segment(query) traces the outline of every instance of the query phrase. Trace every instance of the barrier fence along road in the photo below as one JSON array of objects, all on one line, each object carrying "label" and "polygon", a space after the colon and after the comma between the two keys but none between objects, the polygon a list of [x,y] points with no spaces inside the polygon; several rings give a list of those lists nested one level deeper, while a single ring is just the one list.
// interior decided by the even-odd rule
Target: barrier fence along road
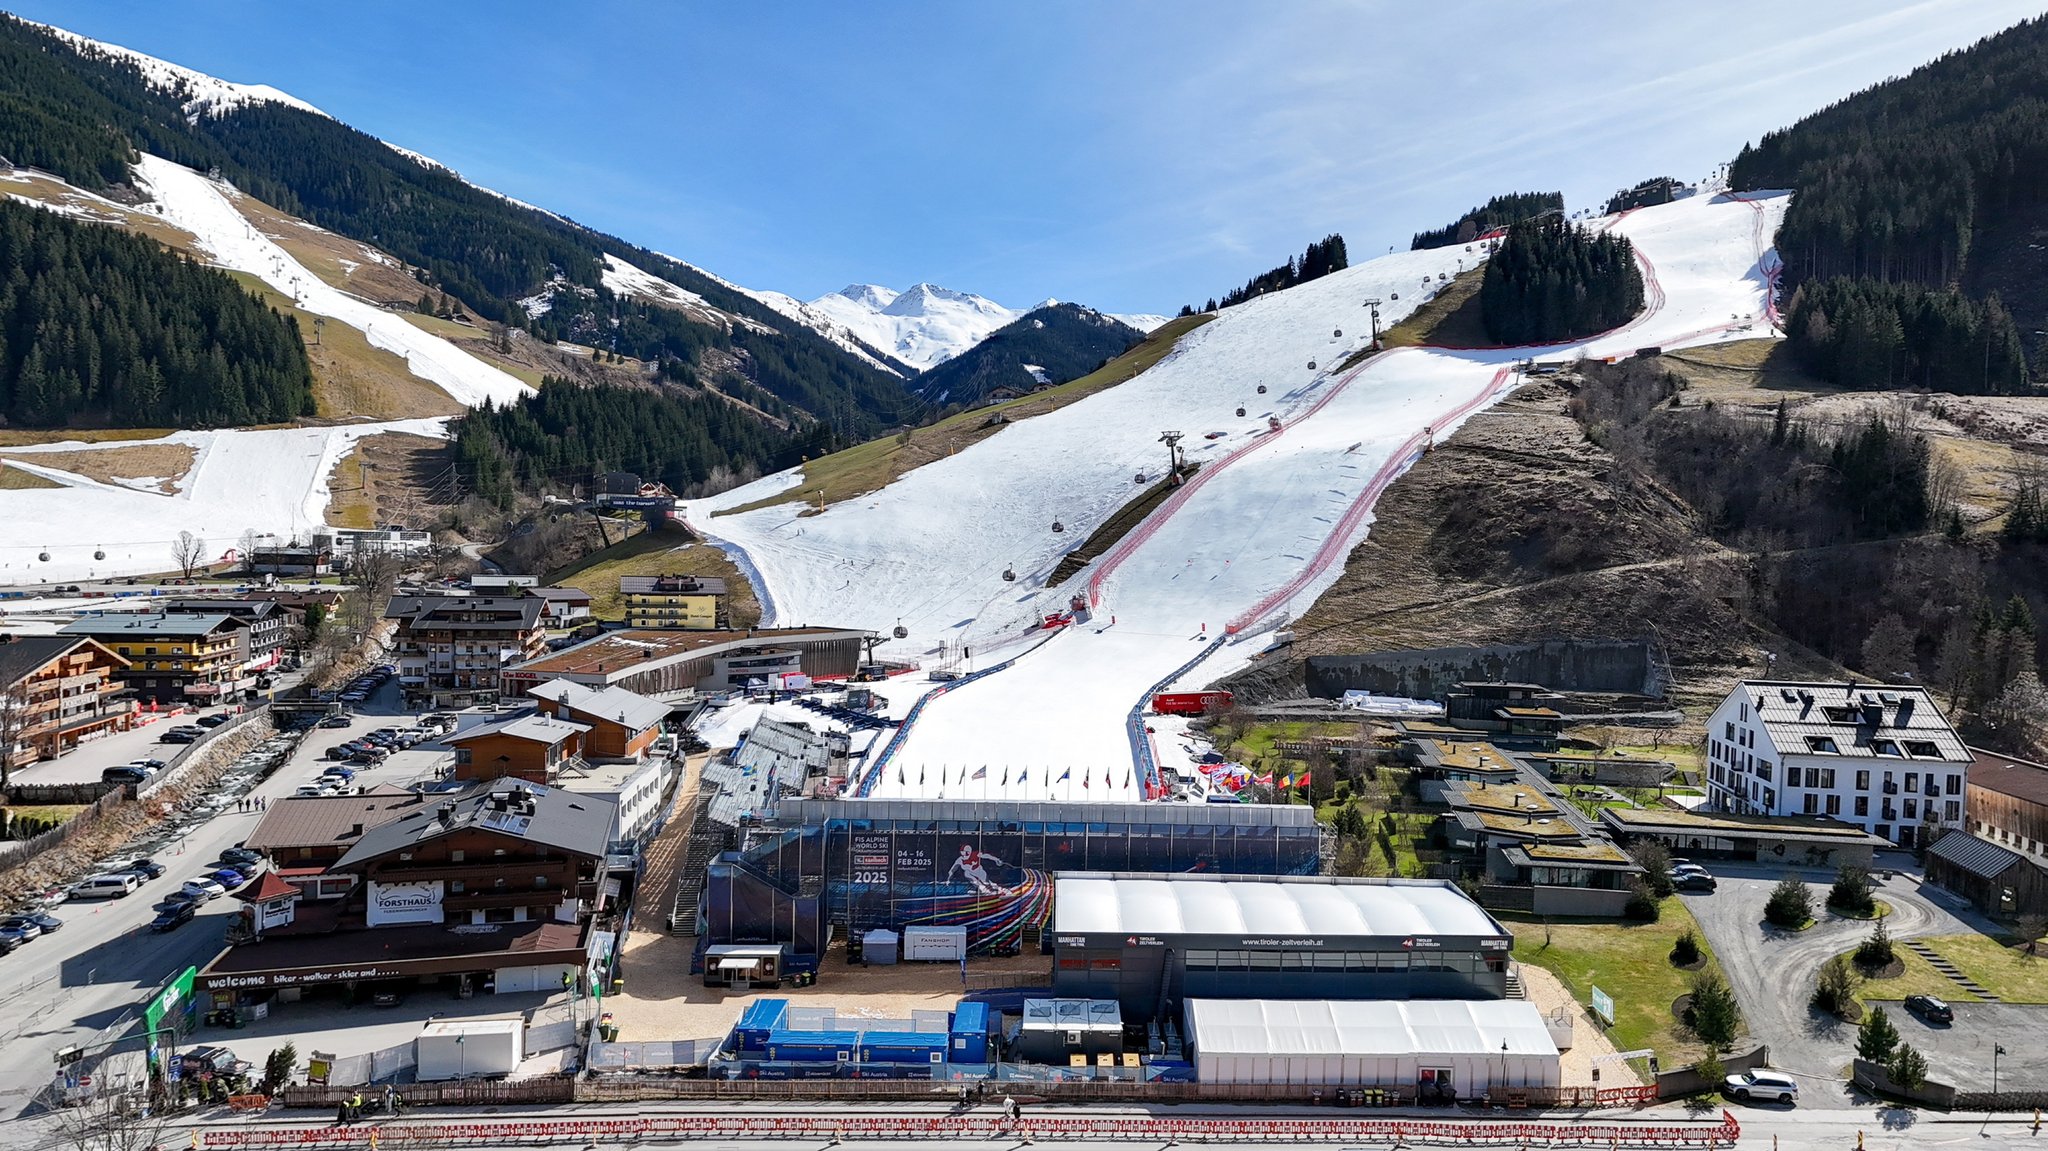
[{"label": "barrier fence along road", "polygon": [[1157,1145],[1178,1142],[1250,1142],[1273,1143],[1386,1141],[1401,1144],[1446,1144],[1470,1146],[1604,1148],[1732,1148],[1741,1134],[1738,1120],[1726,1110],[1718,1122],[1681,1123],[1443,1120],[1404,1118],[1347,1120],[1114,1117],[1027,1117],[1016,1124],[1001,1116],[674,1116],[449,1123],[424,1121],[313,1127],[214,1130],[194,1129],[192,1147],[205,1149],[406,1147],[526,1144],[625,1144],[662,1139],[811,1140],[907,1139],[978,1140],[1025,1137],[1040,1142],[1119,1141]]}]

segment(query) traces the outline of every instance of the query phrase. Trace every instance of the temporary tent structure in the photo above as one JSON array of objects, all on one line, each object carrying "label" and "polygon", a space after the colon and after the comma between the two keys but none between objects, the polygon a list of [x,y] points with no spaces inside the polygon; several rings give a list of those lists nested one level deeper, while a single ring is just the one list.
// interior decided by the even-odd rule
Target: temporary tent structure
[{"label": "temporary tent structure", "polygon": [[1185,1006],[1186,1029],[1199,1081],[1250,1084],[1349,1085],[1391,1087],[1446,1085],[1463,1097],[1518,1088],[1558,1086],[1561,1057],[1536,1006],[1521,1000],[1442,1000],[1374,1001],[1188,999]]}]

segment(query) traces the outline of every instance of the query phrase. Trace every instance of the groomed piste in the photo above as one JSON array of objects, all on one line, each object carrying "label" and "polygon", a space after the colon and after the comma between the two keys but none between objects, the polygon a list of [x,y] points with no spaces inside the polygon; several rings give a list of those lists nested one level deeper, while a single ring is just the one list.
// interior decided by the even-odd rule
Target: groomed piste
[{"label": "groomed piste", "polygon": [[[689,506],[690,523],[745,556],[779,625],[831,622],[890,631],[900,618],[910,636],[882,649],[900,660],[931,660],[941,643],[971,651],[976,666],[1008,658],[1079,591],[1091,601],[1090,616],[1003,669],[930,700],[892,754],[892,768],[876,773],[867,794],[1074,800],[1143,798],[1128,719],[1149,690],[1219,637],[1231,637],[1169,686],[1198,687],[1244,665],[1267,632],[1328,588],[1370,526],[1373,501],[1430,443],[1514,388],[1521,361],[1629,356],[1645,346],[1672,347],[1770,335],[1777,258],[1766,246],[1788,198],[1703,195],[1599,221],[1634,241],[1648,282],[1649,308],[1626,326],[1592,339],[1544,347],[1482,350],[1403,348],[1371,356],[1342,373],[1335,368],[1369,341],[1366,299],[1380,298],[1383,324],[1405,317],[1447,275],[1481,257],[1460,247],[1390,255],[1223,312],[1157,365],[1126,384],[1013,427],[867,495],[803,517],[798,503],[718,517],[712,514],[801,482],[787,472]],[[1134,494],[1134,475],[1157,479],[1168,463],[1159,435],[1172,429],[1202,470],[1117,547],[1059,588],[1042,586],[1060,556]]]}]

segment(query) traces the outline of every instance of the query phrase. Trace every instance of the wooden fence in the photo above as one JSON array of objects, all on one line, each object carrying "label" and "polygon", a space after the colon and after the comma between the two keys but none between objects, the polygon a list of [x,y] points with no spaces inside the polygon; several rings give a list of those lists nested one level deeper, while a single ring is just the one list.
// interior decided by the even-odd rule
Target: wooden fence
[{"label": "wooden fence", "polygon": [[[601,1075],[574,1083],[576,1102],[608,1103],[714,1099],[785,1101],[820,1100],[856,1101],[956,1098],[963,1087],[971,1088],[982,1081],[944,1081],[925,1079],[733,1079],[646,1075]],[[984,1096],[1009,1096],[1025,1103],[1131,1102],[1136,1103],[1221,1102],[1337,1105],[1337,1088],[1312,1086],[1145,1081],[1116,1079],[1061,1080],[987,1079]],[[1657,1088],[1631,1085],[1603,1088],[1589,1086],[1515,1089],[1490,1102],[1511,1108],[1578,1109],[1648,1106],[1657,1101]],[[1411,1106],[1417,1103],[1414,1084],[1377,1087],[1349,1087],[1346,1096],[1356,1106]]]},{"label": "wooden fence", "polygon": [[[491,1106],[509,1104],[564,1104],[577,1100],[576,1082],[566,1075],[513,1081],[465,1080],[406,1084],[395,1088],[407,1106]],[[289,1107],[334,1108],[359,1093],[367,1103],[381,1099],[382,1087],[301,1085],[283,1087],[275,1101]]]}]

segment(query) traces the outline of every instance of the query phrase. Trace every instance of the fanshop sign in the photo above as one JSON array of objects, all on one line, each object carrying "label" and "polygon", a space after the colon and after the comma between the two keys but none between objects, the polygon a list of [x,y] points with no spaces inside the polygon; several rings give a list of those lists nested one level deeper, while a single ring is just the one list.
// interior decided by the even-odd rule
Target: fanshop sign
[{"label": "fanshop sign", "polygon": [[371,882],[368,886],[367,924],[372,927],[396,924],[437,924],[443,922],[442,894],[443,883],[439,880],[386,884]]}]

